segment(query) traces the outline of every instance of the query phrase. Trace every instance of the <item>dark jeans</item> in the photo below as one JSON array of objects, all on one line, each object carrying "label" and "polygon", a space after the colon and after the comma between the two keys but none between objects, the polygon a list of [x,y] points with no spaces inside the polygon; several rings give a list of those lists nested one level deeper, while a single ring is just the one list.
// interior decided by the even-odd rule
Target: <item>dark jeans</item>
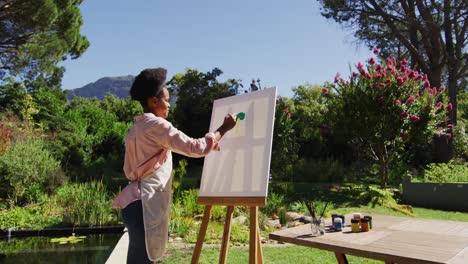
[{"label": "dark jeans", "polygon": [[133,202],[126,207],[122,211],[122,215],[123,221],[128,230],[129,240],[129,244],[127,256],[127,264],[137,264],[154,263],[149,260],[146,249],[145,236],[144,226],[143,219],[143,212],[141,199],[137,201]]}]

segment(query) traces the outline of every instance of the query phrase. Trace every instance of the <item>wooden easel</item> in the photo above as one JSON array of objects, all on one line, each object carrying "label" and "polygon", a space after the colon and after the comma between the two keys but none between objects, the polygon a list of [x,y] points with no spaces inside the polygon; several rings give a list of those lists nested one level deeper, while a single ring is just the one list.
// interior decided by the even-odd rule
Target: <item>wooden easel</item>
[{"label": "wooden easel", "polygon": [[249,264],[263,264],[263,256],[261,246],[258,223],[258,206],[262,206],[266,205],[266,197],[198,197],[198,204],[205,205],[204,215],[202,221],[191,263],[194,264],[198,264],[201,251],[210,218],[211,209],[213,205],[227,206],[226,216],[219,262],[221,264],[226,263],[228,249],[231,229],[231,223],[234,206],[246,206],[250,208],[250,225],[249,248]]}]

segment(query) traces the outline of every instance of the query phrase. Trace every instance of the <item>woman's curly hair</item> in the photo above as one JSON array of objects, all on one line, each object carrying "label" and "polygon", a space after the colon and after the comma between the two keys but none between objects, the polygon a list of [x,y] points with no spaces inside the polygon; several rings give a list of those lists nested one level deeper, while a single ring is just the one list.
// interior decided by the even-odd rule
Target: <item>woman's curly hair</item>
[{"label": "woman's curly hair", "polygon": [[153,97],[158,97],[162,96],[167,74],[167,70],[163,68],[151,68],[149,69],[145,69],[139,73],[139,74],[135,79],[131,87],[130,91],[130,95],[133,100],[139,101],[142,107],[146,107],[147,99]]}]

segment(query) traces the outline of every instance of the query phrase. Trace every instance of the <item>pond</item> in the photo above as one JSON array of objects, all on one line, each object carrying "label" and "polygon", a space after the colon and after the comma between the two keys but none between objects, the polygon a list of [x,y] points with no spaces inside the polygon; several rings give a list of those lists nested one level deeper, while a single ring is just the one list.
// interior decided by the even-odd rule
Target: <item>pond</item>
[{"label": "pond", "polygon": [[38,264],[53,263],[76,264],[90,263],[95,264],[105,263],[120,238],[122,234],[118,233],[112,234],[95,234],[67,239],[67,238],[58,239],[57,237],[27,237],[11,238],[9,242],[7,239],[0,240],[0,263],[5,264],[16,264],[31,263]]}]

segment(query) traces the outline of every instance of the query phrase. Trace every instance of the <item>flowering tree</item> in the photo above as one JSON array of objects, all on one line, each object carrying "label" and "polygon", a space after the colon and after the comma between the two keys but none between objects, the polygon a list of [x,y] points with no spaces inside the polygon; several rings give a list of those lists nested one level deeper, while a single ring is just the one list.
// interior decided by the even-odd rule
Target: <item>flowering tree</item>
[{"label": "flowering tree", "polygon": [[291,107],[293,107],[293,102],[285,97],[278,97],[276,101],[275,122],[274,127],[272,151],[271,170],[272,176],[278,179],[284,179],[291,175],[292,168],[298,158],[299,145],[298,145],[294,127],[296,122],[294,120],[291,116]]},{"label": "flowering tree", "polygon": [[[403,150],[404,146],[408,144],[416,144],[429,141],[432,135],[451,137],[451,125],[447,125],[446,111],[452,111],[452,105],[445,96],[445,87],[432,87],[426,75],[420,73],[409,68],[405,59],[398,63],[395,58],[388,58],[378,63],[375,58],[370,58],[365,66],[359,62],[356,67],[358,72],[353,72],[348,80],[344,80],[338,72],[333,83],[328,83],[322,90],[328,110],[325,114],[327,122],[330,128],[329,132],[338,137],[358,146],[378,162],[381,188],[385,188],[388,178],[388,166]],[[374,48],[374,54],[378,55],[379,51]]]}]

